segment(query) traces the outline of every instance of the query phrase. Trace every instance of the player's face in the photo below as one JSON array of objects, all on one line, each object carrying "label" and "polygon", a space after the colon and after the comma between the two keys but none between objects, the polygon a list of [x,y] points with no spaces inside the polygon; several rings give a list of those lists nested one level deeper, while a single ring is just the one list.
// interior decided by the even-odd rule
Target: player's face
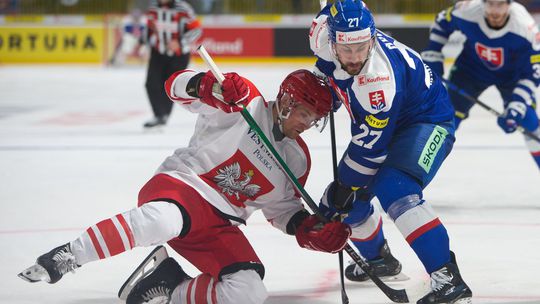
[{"label": "player's face", "polygon": [[506,21],[510,5],[507,1],[495,0],[486,0],[484,5],[485,7],[485,16],[490,26],[495,27],[502,27]]},{"label": "player's face", "polygon": [[292,108],[289,117],[283,121],[282,129],[283,133],[287,138],[296,139],[299,135],[313,126],[316,125],[320,118],[316,113],[309,108],[302,105],[302,104],[298,104]]},{"label": "player's face", "polygon": [[355,75],[359,74],[369,56],[370,51],[373,44],[373,39],[369,39],[371,40],[365,42],[352,44],[333,44],[335,53],[342,67],[347,73],[351,75]]}]

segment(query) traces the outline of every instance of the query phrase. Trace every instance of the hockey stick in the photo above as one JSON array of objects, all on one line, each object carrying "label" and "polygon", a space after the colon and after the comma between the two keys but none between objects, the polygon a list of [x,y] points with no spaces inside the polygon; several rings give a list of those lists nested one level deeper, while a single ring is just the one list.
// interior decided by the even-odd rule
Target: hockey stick
[{"label": "hockey stick", "polygon": [[[333,108],[330,112],[330,128],[331,140],[332,158],[333,178],[336,182],[338,178],[337,167],[337,157],[336,146],[335,127]],[[344,270],[344,262],[343,251],[339,251],[338,256],[339,272],[340,278],[341,290],[342,304],[349,304],[349,299],[345,289]],[[327,4],[327,0],[319,0],[321,11]]]},{"label": "hockey stick", "polygon": [[[257,123],[244,106],[240,113],[249,125],[257,134],[264,143],[276,161],[278,165],[288,178],[311,210],[321,221],[326,222],[330,221],[320,212],[317,205],[305,190],[280,156],[264,133],[260,128]],[[349,243],[343,248],[350,256],[368,276],[381,290],[388,298],[397,303],[408,303],[408,297],[405,289],[397,290],[392,288],[382,282],[380,278],[375,275],[374,270],[367,262],[362,259],[358,253],[354,250]],[[197,50],[202,59],[209,65],[210,69],[220,84],[225,78],[216,65],[203,46],[201,45]]]},{"label": "hockey stick", "polygon": [[[336,147],[335,126],[333,109],[332,108],[329,115],[330,117],[330,124],[331,142],[332,158],[332,162],[333,176],[334,182],[337,182],[338,177],[337,166],[337,154]],[[342,301],[344,304],[348,304],[349,300],[345,289],[344,274],[344,267],[343,250],[338,253],[340,276],[341,291]]]},{"label": "hockey stick", "polygon": [[[491,113],[496,116],[501,116],[502,114],[488,105],[478,99],[474,98],[462,89],[461,89],[448,80],[443,78],[442,77],[442,81],[446,84],[448,88],[457,93],[471,102],[477,104]],[[525,129],[521,126],[517,126],[517,130],[530,138],[540,143],[540,137],[529,131]]]},{"label": "hockey stick", "polygon": [[[336,182],[338,178],[337,167],[337,155],[336,148],[335,129],[333,108],[330,112],[330,128],[331,138],[332,158],[333,178]],[[344,262],[343,251],[339,251],[338,256],[339,270],[340,278],[341,290],[342,304],[349,304],[349,299],[345,289],[344,270]],[[321,11],[327,4],[327,0],[319,0]]]}]

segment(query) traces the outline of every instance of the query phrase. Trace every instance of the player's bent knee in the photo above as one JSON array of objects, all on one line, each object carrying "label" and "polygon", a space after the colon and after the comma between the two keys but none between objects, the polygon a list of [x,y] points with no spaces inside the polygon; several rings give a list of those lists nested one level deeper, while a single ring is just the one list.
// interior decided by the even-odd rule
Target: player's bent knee
[{"label": "player's bent knee", "polygon": [[387,213],[394,222],[402,215],[408,211],[413,209],[423,203],[424,201],[420,199],[420,196],[416,194],[411,194],[398,199],[389,205]]},{"label": "player's bent knee", "polygon": [[221,303],[255,304],[262,304],[268,298],[268,293],[258,272],[254,270],[249,269],[247,270],[239,270],[239,271],[221,276],[221,282],[216,286],[219,299],[218,302]]},{"label": "player's bent knee", "polygon": [[409,195],[397,200],[391,204],[388,210],[388,214],[396,224],[396,226],[407,240],[412,236],[421,232],[423,227],[440,224],[436,215],[432,208],[423,200],[418,195],[414,194],[413,195]]},{"label": "player's bent knee", "polygon": [[183,225],[183,218],[180,209],[175,205],[169,202],[160,201],[156,201],[144,204],[140,207],[132,209],[124,214],[125,217],[132,230],[136,246],[150,246],[164,243],[177,236],[181,233]]}]

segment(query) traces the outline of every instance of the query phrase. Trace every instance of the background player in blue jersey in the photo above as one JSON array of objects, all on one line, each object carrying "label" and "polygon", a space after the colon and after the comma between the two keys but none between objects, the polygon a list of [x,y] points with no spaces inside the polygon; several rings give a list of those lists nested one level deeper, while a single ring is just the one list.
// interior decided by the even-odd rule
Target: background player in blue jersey
[{"label": "background player in blue jersey", "polygon": [[[439,75],[444,75],[442,47],[448,42],[449,36],[454,32],[459,31],[466,36],[463,49],[450,72],[449,79],[452,83],[476,98],[489,87],[494,85],[501,94],[504,104],[504,112],[497,120],[498,125],[507,133],[513,133],[519,125],[539,136],[540,130],[536,110],[536,91],[540,81],[540,35],[536,24],[531,16],[521,4],[508,0],[473,0],[471,1],[462,1],[440,13],[431,29],[429,47],[421,54],[424,61]],[[473,104],[458,93],[450,90],[450,98],[456,110],[455,117],[456,128],[467,117]],[[540,167],[540,143],[526,137],[527,146],[535,161]]]},{"label": "background player in blue jersey", "polygon": [[[383,234],[381,214],[370,201],[377,199],[384,210],[395,223],[431,276],[431,291],[417,303],[471,303],[472,292],[462,279],[453,254],[450,249],[447,231],[431,207],[423,198],[423,190],[433,178],[452,148],[454,140],[453,110],[446,91],[441,82],[422,61],[417,53],[376,29],[371,13],[361,0],[337,0],[334,4],[326,6],[313,21],[310,31],[310,45],[317,58],[315,71],[325,76],[350,116],[352,138],[339,164],[339,179],[328,186],[321,201],[321,208],[329,217],[336,212],[349,214],[344,221],[353,227],[352,240],[361,253],[375,269],[378,276],[393,276],[401,271],[401,265],[390,253]],[[362,270],[351,264],[345,269],[348,280],[359,281],[368,279]]]}]

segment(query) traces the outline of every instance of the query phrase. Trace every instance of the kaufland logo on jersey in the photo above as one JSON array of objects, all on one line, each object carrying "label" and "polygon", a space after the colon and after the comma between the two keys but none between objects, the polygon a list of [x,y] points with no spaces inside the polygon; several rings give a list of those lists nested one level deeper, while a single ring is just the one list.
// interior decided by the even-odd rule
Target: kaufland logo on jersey
[{"label": "kaufland logo on jersey", "polygon": [[368,94],[371,107],[375,110],[382,110],[386,105],[385,99],[384,92],[383,90],[379,90],[377,91],[371,92]]},{"label": "kaufland logo on jersey", "polygon": [[309,31],[309,36],[312,37],[313,35],[314,29],[316,28],[317,24],[317,22],[313,21]]},{"label": "kaufland logo on jersey", "polygon": [[346,32],[336,31],[336,42],[340,44],[348,44],[359,43],[367,41],[371,38],[371,33],[369,28],[366,29],[358,31]]},{"label": "kaufland logo on jersey", "polygon": [[382,82],[390,81],[390,76],[388,75],[380,75],[372,77],[369,76],[365,74],[359,75],[358,82],[359,86],[362,86],[375,83]]},{"label": "kaufland logo on jersey", "polygon": [[504,64],[504,51],[502,47],[497,48],[493,48],[489,47],[477,42],[475,45],[475,50],[478,56],[482,61],[489,69],[494,70],[501,68]]}]

